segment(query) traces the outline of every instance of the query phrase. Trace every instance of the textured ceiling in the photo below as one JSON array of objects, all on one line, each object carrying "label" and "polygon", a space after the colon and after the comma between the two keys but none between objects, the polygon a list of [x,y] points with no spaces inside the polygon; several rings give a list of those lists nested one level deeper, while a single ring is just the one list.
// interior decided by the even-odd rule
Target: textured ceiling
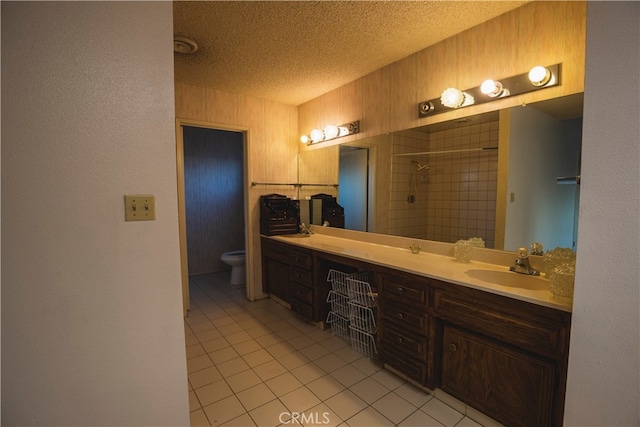
[{"label": "textured ceiling", "polygon": [[176,81],[298,105],[350,82],[456,34],[522,5],[527,1],[235,1],[216,1],[194,2],[174,2],[174,35],[191,38],[199,45],[199,50],[192,55],[175,54],[175,77]]}]

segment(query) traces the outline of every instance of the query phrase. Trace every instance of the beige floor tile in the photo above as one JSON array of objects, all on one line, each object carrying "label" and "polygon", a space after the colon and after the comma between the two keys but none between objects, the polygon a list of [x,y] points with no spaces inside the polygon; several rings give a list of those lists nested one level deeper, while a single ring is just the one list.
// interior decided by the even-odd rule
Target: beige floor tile
[{"label": "beige floor tile", "polygon": [[372,407],[370,406],[347,420],[347,424],[351,427],[370,427],[374,426],[379,427],[393,427],[396,425],[386,418]]},{"label": "beige floor tile", "polygon": [[233,391],[231,389],[224,380],[220,380],[202,387],[194,390],[202,407],[206,406],[230,396],[233,395]]},{"label": "beige floor tile", "polygon": [[309,359],[313,361],[318,359],[330,353],[330,351],[325,348],[319,343],[314,344],[299,350],[301,354],[302,354]]},{"label": "beige floor tile", "polygon": [[434,397],[427,392],[408,382],[406,382],[393,391],[405,400],[417,407],[421,407],[426,403]]},{"label": "beige floor tile", "polygon": [[190,373],[194,372],[213,366],[213,362],[211,360],[208,355],[204,355],[196,357],[187,360],[187,372]]},{"label": "beige floor tile", "polygon": [[239,392],[254,386],[262,382],[262,381],[253,370],[249,369],[244,371],[226,378],[226,381],[235,394]]},{"label": "beige floor tile", "polygon": [[247,329],[246,330],[252,337],[255,338],[266,335],[272,333],[272,331],[264,325],[261,324]]},{"label": "beige floor tile", "polygon": [[276,360],[273,360],[257,366],[253,368],[257,375],[264,381],[266,381],[270,379],[278,376],[288,371],[284,366],[283,366]]},{"label": "beige floor tile", "polygon": [[420,408],[422,411],[446,426],[453,426],[463,418],[464,415],[439,400],[435,399],[432,399]]},{"label": "beige floor tile", "polygon": [[272,332],[255,338],[256,341],[265,348],[275,344],[283,341],[281,337],[280,337],[276,334]]},{"label": "beige floor tile", "polygon": [[352,365],[346,365],[332,372],[330,375],[346,387],[350,387],[360,381],[366,378],[366,375]]},{"label": "beige floor tile", "polygon": [[266,385],[261,383],[235,394],[248,412],[277,398]]},{"label": "beige floor tile", "polygon": [[286,372],[265,382],[266,384],[275,395],[279,397],[303,386],[301,382],[289,372]]},{"label": "beige floor tile", "polygon": [[227,377],[234,375],[250,368],[249,366],[242,358],[238,357],[239,358],[229,360],[222,363],[216,365],[222,376],[226,378]]},{"label": "beige floor tile", "polygon": [[322,403],[318,405],[305,412],[307,416],[311,415],[313,419],[307,419],[307,422],[303,424],[306,427],[314,427],[318,426],[329,427],[334,427],[343,424],[343,420],[330,408],[326,404]]},{"label": "beige floor tile", "polygon": [[339,393],[345,389],[344,385],[343,385],[329,375],[325,375],[307,384],[307,388],[308,388],[319,398],[323,401]]},{"label": "beige floor tile", "polygon": [[204,411],[211,425],[216,426],[223,425],[227,422],[238,417],[246,412],[244,408],[236,396],[231,396],[229,397],[204,407]]},{"label": "beige floor tile", "polygon": [[306,364],[292,370],[291,369],[291,373],[299,380],[304,384],[306,384],[312,381],[325,375],[324,371],[312,362]]},{"label": "beige floor tile", "polygon": [[218,380],[222,379],[222,376],[214,365],[209,367],[192,373],[188,375],[189,382],[191,386],[195,389],[214,382]]},{"label": "beige floor tile", "polygon": [[197,344],[187,347],[186,346],[186,351],[187,359],[190,359],[199,356],[205,355],[207,353],[206,352],[202,345],[198,344]]},{"label": "beige floor tile", "polygon": [[345,361],[349,363],[355,362],[357,360],[363,357],[362,355],[355,351],[349,346],[345,347],[343,347],[343,348],[334,352],[336,355]]},{"label": "beige floor tile", "polygon": [[204,348],[207,353],[209,353],[223,349],[230,346],[230,345],[223,336],[212,340],[206,341],[202,343],[202,347]]},{"label": "beige floor tile", "polygon": [[384,370],[383,365],[380,361],[367,358],[363,357],[351,363],[351,365],[357,368],[365,374],[369,376],[373,375],[379,371]]},{"label": "beige floor tile", "polygon": [[331,336],[321,342],[321,345],[330,351],[334,352],[350,345],[347,341],[335,336]]},{"label": "beige floor tile", "polygon": [[324,370],[325,372],[329,373],[341,368],[347,365],[347,362],[346,362],[334,354],[330,353],[314,361],[314,363]]},{"label": "beige floor tile", "polygon": [[203,409],[199,409],[190,413],[190,426],[195,427],[206,426],[210,426],[210,424],[205,414]]},{"label": "beige floor tile", "polygon": [[439,422],[422,411],[418,410],[412,414],[407,418],[397,425],[403,427],[443,427],[443,424],[439,423]]},{"label": "beige floor tile", "polygon": [[324,403],[336,413],[340,418],[344,420],[348,419],[368,406],[367,403],[359,398],[349,390],[345,390],[326,400]]},{"label": "beige floor tile", "polygon": [[353,393],[363,400],[369,404],[372,404],[376,401],[391,392],[386,387],[371,378],[367,378],[355,384],[349,388]]},{"label": "beige floor tile", "polygon": [[200,332],[195,334],[199,341],[202,343],[218,338],[222,336],[220,332],[216,329],[211,329],[206,331]]},{"label": "beige floor tile", "polygon": [[399,387],[407,381],[386,370],[382,370],[369,377],[377,381],[390,390],[394,390]]},{"label": "beige floor tile", "polygon": [[249,339],[239,343],[233,345],[233,347],[236,351],[236,352],[242,356],[262,349],[262,346],[253,339],[249,338]]},{"label": "beige floor tile", "polygon": [[283,340],[288,341],[297,336],[301,335],[303,333],[291,325],[288,325],[286,328],[279,330],[276,331],[276,334],[280,336]]},{"label": "beige floor tile", "polygon": [[456,424],[456,427],[483,427],[483,425],[477,422],[470,418],[466,417],[464,417],[461,421]]},{"label": "beige floor tile", "polygon": [[239,355],[233,347],[225,347],[225,348],[208,353],[210,358],[215,364],[219,364],[239,357]]},{"label": "beige floor tile", "polygon": [[279,358],[278,361],[289,370],[292,370],[305,364],[309,363],[309,359],[305,357],[305,356],[298,352],[292,353]]},{"label": "beige floor tile", "polygon": [[290,415],[287,409],[280,401],[276,399],[249,412],[251,417],[257,426],[271,427],[279,425],[290,419]]},{"label": "beige floor tile", "polygon": [[375,409],[396,424],[400,422],[409,416],[419,408],[411,404],[394,393],[389,393],[384,396],[375,402]]},{"label": "beige floor tile", "polygon": [[285,341],[288,343],[292,346],[297,349],[301,349],[309,346],[315,344],[315,341],[308,337],[303,333],[301,333],[301,334],[287,340]]},{"label": "beige floor tile", "polygon": [[306,387],[300,387],[280,397],[280,401],[293,413],[295,412],[302,413],[322,402]]},{"label": "beige floor tile", "polygon": [[252,368],[263,364],[275,359],[267,351],[261,348],[260,350],[244,355],[242,357],[248,365]]},{"label": "beige floor tile", "polygon": [[190,329],[196,334],[216,328],[214,324],[207,320],[206,321],[194,324],[189,324]]},{"label": "beige floor tile", "polygon": [[297,350],[292,346],[284,342],[280,342],[267,347],[265,348],[273,357],[277,359],[288,354],[295,352]]},{"label": "beige floor tile", "polygon": [[191,412],[192,412],[198,409],[202,409],[199,401],[194,391],[192,390],[193,391],[189,391],[189,407]]},{"label": "beige floor tile", "polygon": [[225,335],[225,337],[227,340],[231,345],[235,345],[252,339],[252,338],[246,331],[242,330],[233,334]]},{"label": "beige floor tile", "polygon": [[255,427],[256,425],[251,417],[247,414],[244,414],[240,416],[224,423],[224,427]]}]

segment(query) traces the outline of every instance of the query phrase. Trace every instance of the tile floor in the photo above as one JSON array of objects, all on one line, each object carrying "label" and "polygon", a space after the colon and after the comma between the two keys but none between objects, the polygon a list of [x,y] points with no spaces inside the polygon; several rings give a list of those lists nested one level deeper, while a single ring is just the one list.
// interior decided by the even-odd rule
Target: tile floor
[{"label": "tile floor", "polygon": [[185,323],[191,425],[258,426],[298,425],[309,426],[457,426],[496,426],[495,422],[438,390],[432,395],[416,387],[385,369],[379,364],[353,351],[348,343],[332,335],[329,330],[322,331],[269,298],[251,303],[244,298],[244,291],[234,289],[229,283],[229,272],[191,278],[190,286],[191,308]]}]

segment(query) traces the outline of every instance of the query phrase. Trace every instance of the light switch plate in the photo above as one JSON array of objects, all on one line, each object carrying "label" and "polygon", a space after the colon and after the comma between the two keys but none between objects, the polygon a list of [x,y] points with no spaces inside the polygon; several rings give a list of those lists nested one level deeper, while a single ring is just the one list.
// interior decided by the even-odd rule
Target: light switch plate
[{"label": "light switch plate", "polygon": [[125,207],[125,221],[137,221],[156,220],[155,195],[149,194],[140,194],[136,195],[124,195]]}]

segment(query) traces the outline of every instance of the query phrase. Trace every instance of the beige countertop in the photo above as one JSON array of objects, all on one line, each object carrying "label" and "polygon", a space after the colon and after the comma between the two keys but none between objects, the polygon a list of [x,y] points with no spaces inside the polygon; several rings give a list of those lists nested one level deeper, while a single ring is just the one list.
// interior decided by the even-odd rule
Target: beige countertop
[{"label": "beige countertop", "polygon": [[[326,234],[317,226],[315,234],[308,237],[301,237],[297,235],[268,236],[275,240],[310,249],[366,262],[407,272],[528,302],[564,311],[571,312],[571,300],[558,300],[548,289],[548,280],[543,277],[531,277],[511,272],[508,266],[495,263],[484,262],[473,259],[468,263],[459,263],[452,256],[444,255],[447,244],[434,243],[433,251],[429,251],[432,245],[429,241],[398,238],[379,238],[385,243],[372,243],[371,233],[327,231],[332,234]],[[413,254],[406,242],[419,243],[423,249],[417,254]],[[509,282],[509,287],[495,282],[504,279]],[[483,249],[478,253],[495,252],[503,252]],[[363,238],[370,241],[360,240],[361,235],[367,235]],[[340,236],[334,234],[345,234]]]}]

